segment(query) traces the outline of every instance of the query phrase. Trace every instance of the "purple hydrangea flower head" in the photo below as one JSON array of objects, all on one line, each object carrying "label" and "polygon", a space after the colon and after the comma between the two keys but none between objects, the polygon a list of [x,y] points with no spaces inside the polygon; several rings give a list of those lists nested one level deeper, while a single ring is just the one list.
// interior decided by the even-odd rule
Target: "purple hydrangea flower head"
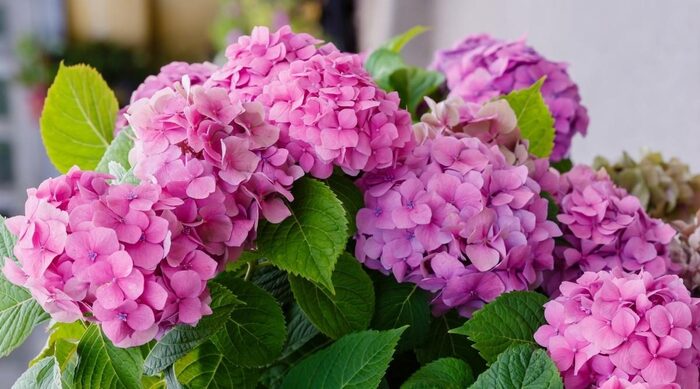
[{"label": "purple hydrangea flower head", "polygon": [[612,271],[586,272],[574,282],[564,281],[559,288],[560,296],[544,305],[546,322],[535,334],[535,340],[546,349],[561,372],[567,388],[603,387],[608,388],[699,388],[698,363],[700,359],[700,300],[692,297],[677,275],[667,275],[655,278],[650,272],[627,273],[618,267]]},{"label": "purple hydrangea flower head", "polygon": [[481,104],[517,89],[527,88],[542,77],[547,76],[541,89],[543,96],[555,120],[556,133],[554,150],[551,159],[556,161],[565,158],[568,154],[573,136],[578,133],[585,135],[589,121],[586,109],[581,103],[577,85],[571,79],[564,64],[547,60],[521,40],[513,42],[507,42],[495,39],[487,35],[477,35],[468,37],[457,44],[454,48],[437,52],[432,67],[445,74],[450,95],[460,97],[467,102]]},{"label": "purple hydrangea flower head", "polygon": [[669,259],[669,245],[676,231],[670,226],[657,219],[650,218],[641,206],[639,200],[614,184],[603,170],[595,171],[587,166],[579,165],[561,176],[560,188],[556,196],[559,207],[558,220],[562,228],[566,244],[558,245],[555,251],[555,270],[547,274],[547,282],[545,288],[550,294],[556,294],[560,282],[574,280],[586,271],[608,270],[619,266],[628,271],[637,271],[642,269],[657,277],[676,270],[676,265]]},{"label": "purple hydrangea flower head", "polygon": [[[184,205],[182,199],[172,198],[157,185],[149,183],[109,185],[109,175],[81,171],[73,167],[66,175],[44,181],[38,188],[29,190],[24,214],[7,220],[7,229],[19,238],[13,252],[18,262],[6,257],[3,273],[10,282],[26,287],[43,308],[57,321],[70,322],[81,319],[98,323],[108,338],[118,347],[131,347],[144,344],[174,325],[182,323],[195,325],[203,315],[210,314],[210,299],[206,284],[224,264],[224,256],[212,257],[204,252],[204,245],[193,232],[185,237],[181,230],[191,227],[175,221],[170,216]],[[172,248],[185,245],[184,240],[191,243],[186,254]]]},{"label": "purple hydrangea flower head", "polygon": [[540,186],[530,178],[527,167],[510,165],[497,146],[488,146],[477,138],[469,137],[438,136],[417,146],[401,165],[374,171],[363,176],[357,183],[364,190],[365,206],[357,215],[356,257],[368,267],[392,274],[399,282],[412,282],[436,294],[433,303],[436,314],[456,307],[465,317],[505,291],[524,290],[538,286],[542,281],[542,272],[553,267],[554,238],[561,234],[555,223],[547,220],[547,200],[540,196]]}]

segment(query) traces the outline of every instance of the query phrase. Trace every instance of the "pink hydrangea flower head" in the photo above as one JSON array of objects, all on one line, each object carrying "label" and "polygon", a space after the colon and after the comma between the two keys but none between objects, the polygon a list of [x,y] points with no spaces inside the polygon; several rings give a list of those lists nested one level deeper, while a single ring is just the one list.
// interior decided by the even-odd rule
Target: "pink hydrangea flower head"
[{"label": "pink hydrangea flower head", "polygon": [[650,218],[641,206],[639,200],[614,184],[604,171],[595,171],[590,167],[578,165],[561,177],[560,187],[555,196],[559,206],[558,220],[563,230],[566,243],[558,246],[555,251],[555,270],[548,274],[545,288],[549,293],[556,294],[560,281],[572,281],[586,271],[608,270],[619,266],[628,271],[636,271],[643,269],[657,277],[675,271],[675,266],[670,259],[668,246],[676,232],[671,226],[656,219]]},{"label": "pink hydrangea flower head", "polygon": [[[130,98],[130,104],[143,98],[150,98],[158,91],[165,88],[171,87],[176,83],[182,81],[183,77],[186,77],[189,84],[193,86],[202,84],[217,70],[217,66],[209,62],[199,63],[189,63],[176,61],[163,66],[158,74],[148,76],[137,88],[132,94]],[[127,112],[129,105],[120,109],[114,131],[118,131],[129,123],[124,115]]]},{"label": "pink hydrangea flower head", "polygon": [[377,170],[364,175],[357,183],[364,190],[365,206],[357,215],[356,257],[368,267],[392,274],[400,282],[412,282],[436,294],[433,303],[436,314],[456,307],[465,317],[505,291],[532,289],[542,283],[542,272],[553,267],[554,238],[561,234],[555,223],[547,220],[547,200],[540,196],[540,186],[530,178],[526,167],[510,165],[497,146],[488,146],[477,138],[467,137],[439,136],[426,140],[412,152],[401,166]]},{"label": "pink hydrangea flower head", "polygon": [[193,247],[201,245],[211,255],[235,258],[242,248],[252,245],[259,216],[277,224],[290,214],[284,201],[292,201],[291,184],[305,173],[294,161],[289,151],[277,146],[280,136],[280,129],[266,121],[264,107],[258,102],[240,100],[240,96],[221,87],[200,85],[189,88],[178,83],[172,88],[162,89],[150,98],[136,101],[128,110],[129,120],[136,136],[135,145],[131,155],[135,168],[135,175],[140,179],[162,189],[165,194],[181,201],[166,217],[175,223],[173,239],[178,258]]},{"label": "pink hydrangea flower head", "polygon": [[556,133],[555,147],[551,160],[559,160],[567,156],[573,136],[578,133],[585,135],[589,121],[586,109],[581,103],[577,85],[571,79],[564,64],[550,61],[543,57],[522,40],[507,42],[495,39],[487,35],[475,35],[466,38],[450,49],[437,52],[432,67],[445,74],[450,95],[460,97],[467,102],[481,104],[517,89],[527,88],[541,78],[546,76],[542,89],[542,94],[555,120]]},{"label": "pink hydrangea flower head", "polygon": [[265,107],[268,122],[280,128],[278,147],[287,149],[290,156],[304,171],[318,178],[327,178],[335,165],[352,174],[390,166],[395,163],[401,150],[412,146],[411,122],[410,115],[399,107],[398,94],[385,92],[375,85],[371,77],[364,69],[362,60],[358,55],[339,52],[332,44],[325,44],[307,34],[294,34],[287,25],[273,33],[264,27],[256,27],[250,36],[243,36],[226,50],[228,62],[212,76],[208,84],[224,87],[242,101],[257,101]]},{"label": "pink hydrangea flower head", "polygon": [[[38,188],[29,190],[24,214],[7,220],[7,229],[18,238],[13,253],[17,260],[6,258],[3,272],[8,280],[29,290],[42,307],[57,321],[70,322],[81,319],[98,323],[110,339],[119,347],[137,346],[152,340],[156,335],[179,323],[195,325],[202,316],[211,313],[206,282],[214,277],[225,264],[225,255],[213,257],[203,251],[206,245],[195,233],[183,234],[184,229],[191,227],[172,217],[173,212],[184,212],[185,201],[171,197],[157,185],[149,183],[110,185],[111,176],[72,168],[66,175],[44,181]],[[191,242],[189,254],[182,255],[182,250],[170,250],[182,247]],[[202,218],[192,227],[201,228],[210,220]]]},{"label": "pink hydrangea flower head", "polygon": [[563,376],[566,388],[586,388],[590,387],[613,388],[700,388],[697,362],[700,355],[700,335],[697,324],[700,319],[700,300],[691,296],[679,277],[670,275],[655,278],[650,272],[627,273],[618,267],[612,271],[587,272],[575,281],[564,281],[560,287],[560,296],[544,305],[546,322],[535,334],[535,340],[547,350]]}]

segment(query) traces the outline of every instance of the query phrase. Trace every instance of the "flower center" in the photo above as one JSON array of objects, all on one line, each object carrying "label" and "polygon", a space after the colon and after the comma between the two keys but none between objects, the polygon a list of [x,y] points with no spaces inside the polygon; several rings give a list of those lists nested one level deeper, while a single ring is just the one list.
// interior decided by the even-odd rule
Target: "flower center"
[{"label": "flower center", "polygon": [[381,216],[383,212],[382,208],[378,207],[377,206],[374,210],[374,215],[377,217]]},{"label": "flower center", "polygon": [[414,209],[415,205],[413,200],[409,200],[406,205],[407,208],[410,209]]},{"label": "flower center", "polygon": [[135,199],[139,196],[133,192],[129,192],[127,196],[127,201],[128,199],[130,201]]},{"label": "flower center", "polygon": [[127,319],[127,314],[122,312],[120,312],[116,315],[118,319],[122,321],[126,321]]},{"label": "flower center", "polygon": [[95,251],[89,251],[87,255],[88,259],[92,260],[90,261],[95,261],[98,255]]},{"label": "flower center", "polygon": [[139,239],[139,242],[143,242],[146,240],[146,236],[145,233],[142,233]]}]

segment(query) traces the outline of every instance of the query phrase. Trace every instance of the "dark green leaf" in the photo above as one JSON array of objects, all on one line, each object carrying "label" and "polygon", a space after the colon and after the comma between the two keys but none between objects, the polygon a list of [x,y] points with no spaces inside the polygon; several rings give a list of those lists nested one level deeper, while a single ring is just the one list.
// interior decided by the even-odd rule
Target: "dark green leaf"
[{"label": "dark green leaf", "polygon": [[357,260],[349,254],[343,253],[340,257],[332,276],[332,280],[336,293],[332,294],[324,288],[301,278],[290,275],[290,282],[296,301],[312,323],[322,332],[332,338],[336,339],[348,333],[364,329],[368,326],[374,311],[374,290],[369,276],[365,273]]},{"label": "dark green leaf", "polygon": [[277,302],[269,293],[257,286],[234,276],[229,273],[222,273],[216,280],[233,292],[244,304],[233,310],[224,326],[211,340],[220,350],[226,350],[226,355],[235,365],[247,367],[256,367],[265,365],[274,361],[280,354],[284,345],[286,336],[285,320],[281,309]]},{"label": "dark green leaf", "polygon": [[256,268],[251,279],[249,280],[269,293],[281,304],[292,303],[292,295],[291,290],[286,272],[270,265]]},{"label": "dark green leaf", "polygon": [[356,231],[356,215],[359,210],[364,207],[364,202],[362,194],[359,189],[350,178],[341,173],[335,173],[325,181],[330,187],[341,202],[346,212],[348,223],[349,235],[354,235]]},{"label": "dark green leaf", "polygon": [[450,312],[442,316],[433,319],[431,323],[428,337],[429,341],[415,351],[418,361],[422,364],[426,364],[437,359],[445,357],[453,357],[461,359],[467,362],[476,373],[483,371],[485,368],[485,362],[474,348],[468,338],[460,335],[448,333],[449,331],[462,325],[467,319],[460,317],[454,312]]},{"label": "dark green leaf", "polygon": [[568,157],[567,159],[563,159],[559,161],[551,163],[551,166],[561,173],[565,173],[569,171],[573,168],[573,162]]},{"label": "dark green leaf", "polygon": [[376,303],[375,312],[371,324],[372,328],[380,330],[396,328],[409,324],[399,343],[399,350],[410,349],[421,345],[427,340],[432,316],[430,312],[429,302],[430,296],[414,284],[398,283],[391,277],[379,277],[375,283]]},{"label": "dark green leaf", "polygon": [[533,336],[534,332],[544,323],[544,312],[543,305],[548,299],[544,296],[535,292],[517,291],[504,294],[474,313],[473,317],[462,326],[451,331],[456,334],[466,335],[474,342],[474,346],[488,363],[494,362],[500,353],[515,345],[524,344],[536,346]]},{"label": "dark green leaf", "polygon": [[563,387],[559,372],[544,350],[533,348],[527,345],[519,345],[510,348],[498,356],[497,360],[487,371],[480,375],[470,389],[558,389]]},{"label": "dark green leaf", "polygon": [[549,156],[553,150],[555,133],[554,124],[554,120],[540,92],[544,77],[527,89],[515,90],[504,97],[516,114],[517,122],[522,136],[529,141],[529,151],[536,156],[544,158]]},{"label": "dark green leaf", "polygon": [[412,375],[401,387],[401,389],[461,389],[466,388],[474,382],[474,379],[472,371],[468,364],[461,360],[456,358],[442,358],[425,365]]},{"label": "dark green leaf", "polygon": [[168,332],[151,350],[144,363],[144,372],[148,375],[155,375],[169,366],[221,329],[231,313],[240,302],[236,298],[231,291],[215,282],[209,283],[212,299],[211,306],[213,313],[201,319],[197,326],[181,325],[177,326]]},{"label": "dark green leaf", "polygon": [[295,198],[290,207],[292,215],[279,224],[261,223],[258,233],[258,245],[260,254],[267,258],[278,267],[291,273],[319,283],[334,292],[331,277],[337,258],[343,250],[349,236],[343,205],[328,186],[319,181],[308,178],[302,178],[296,182],[292,192]]},{"label": "dark green leaf", "polygon": [[74,379],[74,387],[78,389],[87,388],[93,388],[98,389],[103,388],[128,389],[139,388],[143,371],[143,360],[138,348],[125,349],[116,347],[106,337],[97,326],[90,326],[81,339],[77,347],[78,359]]},{"label": "dark green leaf", "polygon": [[290,389],[303,388],[346,389],[366,389],[377,388],[386,370],[394,352],[395,347],[401,335],[405,328],[386,331],[365,331],[347,335],[337,341],[327,348],[312,355],[290,370],[284,381],[282,388]]},{"label": "dark green leaf", "polygon": [[290,318],[288,326],[288,330],[287,343],[282,353],[281,358],[287,357],[298,350],[320,333],[313,324],[308,319],[301,309],[297,304],[293,304],[289,313]]},{"label": "dark green leaf", "polygon": [[64,173],[75,164],[84,170],[91,170],[96,167],[113,138],[114,127],[118,106],[116,97],[98,72],[93,68],[86,65],[65,66],[61,64],[55,79],[48,91],[41,117],[41,133],[49,158],[59,171]]},{"label": "dark green leaf", "polygon": [[180,384],[187,388],[197,389],[222,388],[255,389],[260,373],[258,369],[245,368],[237,366],[228,356],[234,351],[220,348],[211,341],[206,341],[176,362],[174,366],[175,375]]},{"label": "dark green leaf", "polygon": [[389,80],[391,89],[397,91],[401,99],[401,105],[415,116],[418,105],[422,102],[424,97],[429,95],[435,91],[444,81],[444,76],[440,73],[415,67],[405,67],[396,70],[390,75]]}]

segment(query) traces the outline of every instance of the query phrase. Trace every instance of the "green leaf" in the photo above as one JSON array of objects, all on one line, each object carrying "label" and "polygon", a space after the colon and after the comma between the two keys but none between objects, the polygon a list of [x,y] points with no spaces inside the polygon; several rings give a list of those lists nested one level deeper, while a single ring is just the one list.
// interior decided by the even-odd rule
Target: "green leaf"
[{"label": "green leaf", "polygon": [[258,232],[258,245],[260,253],[278,267],[291,273],[319,283],[334,292],[331,277],[336,261],[343,250],[349,236],[344,207],[329,187],[322,182],[308,178],[303,178],[296,182],[292,191],[295,199],[290,205],[291,215],[279,224],[261,223]]},{"label": "green leaf", "polygon": [[420,35],[429,30],[430,29],[424,26],[418,25],[399,35],[394,37],[382,47],[397,53],[398,53],[402,50],[405,45],[417,36]]},{"label": "green leaf", "polygon": [[527,345],[519,345],[510,348],[501,354],[493,365],[485,372],[480,375],[474,385],[470,389],[555,389],[564,388],[559,373],[553,362],[542,349],[535,349]]},{"label": "green leaf", "polygon": [[474,346],[488,363],[494,362],[498,355],[510,347],[521,344],[526,344],[537,347],[533,337],[534,332],[544,323],[544,311],[543,304],[547,301],[547,297],[535,292],[517,291],[504,294],[474,313],[473,317],[462,326],[451,331],[456,334],[466,335],[474,342]]},{"label": "green leaf", "polygon": [[179,325],[171,330],[155,345],[146,358],[144,365],[144,373],[148,375],[154,375],[162,371],[220,330],[231,313],[240,302],[226,287],[220,285],[212,281],[209,285],[212,298],[211,306],[213,313],[202,318],[196,327],[185,325]]},{"label": "green leaf", "polygon": [[332,280],[336,293],[332,294],[324,288],[313,283],[292,275],[289,278],[292,291],[299,305],[312,323],[322,332],[331,338],[336,339],[350,332],[366,329],[374,312],[374,292],[371,280],[363,270],[358,261],[348,253],[343,253],[339,258],[332,276]]},{"label": "green leaf", "polygon": [[392,50],[381,48],[372,52],[365,63],[365,68],[370,74],[378,85],[383,89],[389,91],[393,90],[389,81],[391,74],[398,70],[407,66],[401,56]]},{"label": "green leaf", "polygon": [[43,350],[33,359],[29,363],[29,367],[46,357],[52,356],[56,357],[62,372],[64,366],[75,353],[79,341],[86,329],[85,323],[81,321],[76,321],[72,323],[67,323],[55,322],[49,326],[47,342]]},{"label": "green leaf", "polygon": [[541,191],[541,196],[547,200],[548,204],[547,219],[558,223],[557,216],[559,213],[559,206],[554,198],[549,192],[545,191]]},{"label": "green leaf", "polygon": [[61,379],[61,375],[57,361],[54,357],[47,357],[38,361],[19,377],[12,387],[12,389],[62,389]]},{"label": "green leaf", "polygon": [[347,335],[337,341],[330,346],[310,356],[290,370],[283,383],[282,388],[294,389],[298,388],[351,389],[364,389],[377,388],[391,360],[398,341],[405,327],[386,331],[376,331],[370,330]]},{"label": "green leaf", "polygon": [[569,171],[573,168],[573,162],[568,158],[556,162],[552,162],[550,165],[555,168],[555,169],[561,173],[565,173]]},{"label": "green leaf", "polygon": [[117,99],[104,80],[96,70],[86,65],[65,66],[61,63],[55,79],[48,91],[41,117],[41,135],[49,157],[58,170],[64,173],[73,165],[77,165],[84,170],[92,170],[96,167],[113,138],[113,134],[118,105]]},{"label": "green leaf", "polygon": [[115,347],[97,326],[90,326],[81,339],[77,347],[78,359],[78,364],[76,368],[74,385],[75,389],[88,388],[123,388],[128,389],[139,388],[143,369],[143,360],[138,348],[123,349]]},{"label": "green leaf", "polygon": [[265,365],[274,361],[280,354],[284,345],[286,336],[285,320],[281,309],[277,302],[269,293],[257,286],[234,276],[229,273],[222,273],[215,279],[233,292],[244,304],[233,310],[223,328],[210,339],[220,349],[225,350],[228,358],[237,365],[247,367],[256,367]]},{"label": "green leaf", "polygon": [[0,215],[0,266],[4,266],[5,257],[6,258],[14,259],[13,249],[16,242],[16,238],[10,233],[5,224],[6,219]]},{"label": "green leaf", "polygon": [[450,312],[442,316],[433,319],[430,326],[428,337],[429,341],[415,351],[418,361],[422,364],[426,364],[437,359],[445,357],[453,357],[461,359],[467,362],[474,371],[478,373],[485,370],[485,362],[478,353],[472,346],[472,342],[467,338],[463,336],[450,333],[449,331],[462,325],[467,319],[458,316],[455,312]]},{"label": "green leaf", "polygon": [[291,290],[286,272],[272,266],[256,267],[251,279],[249,280],[269,293],[281,304],[291,303],[293,301]]},{"label": "green leaf", "polygon": [[293,304],[289,312],[289,316],[290,318],[288,326],[287,344],[286,344],[282,353],[281,358],[285,358],[298,350],[319,334],[319,332],[316,327],[312,324],[300,308],[298,304]]},{"label": "green leaf", "polygon": [[428,338],[432,316],[430,312],[429,302],[430,296],[414,284],[398,283],[391,277],[382,276],[375,281],[376,304],[374,316],[371,323],[372,328],[380,330],[395,328],[405,325],[410,325],[404,333],[399,344],[399,349],[404,350],[414,348],[423,344]]},{"label": "green leaf", "polygon": [[107,148],[104,154],[95,168],[96,171],[105,173],[109,173],[109,163],[113,162],[117,163],[126,169],[131,167],[129,162],[128,155],[134,144],[133,137],[134,137],[133,130],[129,127],[122,129]]},{"label": "green leaf", "polygon": [[325,181],[341,202],[346,212],[346,217],[348,221],[349,235],[353,236],[356,232],[356,215],[359,210],[364,207],[364,201],[362,193],[350,178],[342,173],[335,173]]},{"label": "green leaf", "polygon": [[389,76],[390,89],[398,91],[401,101],[401,105],[414,115],[418,106],[423,100],[424,96],[427,96],[436,91],[445,79],[443,74],[415,67],[405,67],[396,70]]},{"label": "green leaf", "polygon": [[443,358],[432,362],[422,367],[411,376],[401,387],[401,389],[461,389],[466,388],[474,382],[474,377],[471,369],[468,364],[461,360],[456,358]]},{"label": "green leaf", "polygon": [[261,371],[237,366],[228,356],[234,351],[220,348],[211,341],[207,341],[196,348],[175,363],[174,371],[178,381],[186,388],[200,389],[213,388],[228,388],[255,389]]},{"label": "green leaf", "polygon": [[541,157],[548,157],[553,150],[555,137],[554,120],[542,96],[540,90],[545,78],[542,78],[528,88],[514,91],[504,97],[516,114],[517,122],[522,136],[529,141],[529,151],[536,156]]}]

